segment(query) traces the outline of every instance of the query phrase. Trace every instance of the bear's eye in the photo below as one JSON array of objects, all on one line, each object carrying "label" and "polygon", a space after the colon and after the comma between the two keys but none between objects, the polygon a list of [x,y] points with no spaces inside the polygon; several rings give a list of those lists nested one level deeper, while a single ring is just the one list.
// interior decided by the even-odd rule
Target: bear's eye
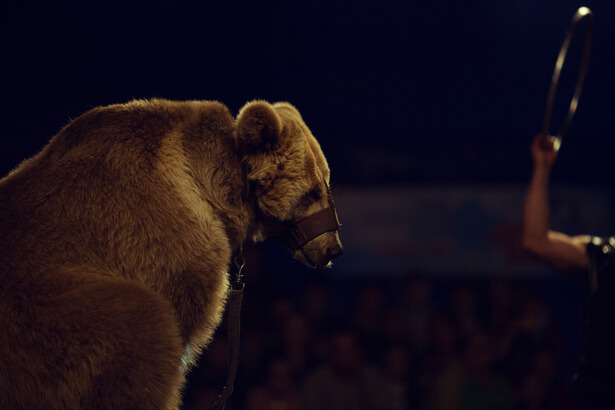
[{"label": "bear's eye", "polygon": [[315,202],[316,202],[322,199],[322,191],[319,186],[316,186],[306,195],[309,200]]}]

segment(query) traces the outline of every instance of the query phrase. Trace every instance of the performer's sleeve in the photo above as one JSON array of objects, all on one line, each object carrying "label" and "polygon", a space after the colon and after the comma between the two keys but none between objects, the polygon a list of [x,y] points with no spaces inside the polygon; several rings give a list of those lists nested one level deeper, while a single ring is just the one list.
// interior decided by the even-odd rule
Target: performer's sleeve
[{"label": "performer's sleeve", "polygon": [[601,276],[610,273],[615,267],[615,237],[606,238],[596,237],[592,237],[590,241],[587,245],[588,269],[587,272],[587,283],[591,294],[600,287]]}]

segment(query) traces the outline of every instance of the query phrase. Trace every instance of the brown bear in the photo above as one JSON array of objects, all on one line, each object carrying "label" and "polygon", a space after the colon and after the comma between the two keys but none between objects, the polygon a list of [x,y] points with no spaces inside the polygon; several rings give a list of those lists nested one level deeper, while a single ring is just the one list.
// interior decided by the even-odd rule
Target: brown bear
[{"label": "brown bear", "polygon": [[[158,99],[96,108],[68,123],[43,150],[0,179],[0,408],[5,409],[171,409],[180,407],[185,371],[207,345],[221,320],[229,287],[228,271],[232,255],[247,240],[259,241],[269,236],[282,236],[295,257],[310,266],[325,265],[342,252],[337,221],[328,187],[330,172],[321,148],[296,109],[288,103],[248,102],[235,119],[222,103],[207,101],[176,102]],[[326,223],[313,215],[326,215]]]}]

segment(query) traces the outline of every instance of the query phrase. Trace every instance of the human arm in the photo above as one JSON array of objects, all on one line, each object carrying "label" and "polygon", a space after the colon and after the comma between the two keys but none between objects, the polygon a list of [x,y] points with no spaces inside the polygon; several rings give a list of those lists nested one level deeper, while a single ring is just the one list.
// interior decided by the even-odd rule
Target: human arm
[{"label": "human arm", "polygon": [[534,168],[524,203],[522,221],[522,244],[523,248],[540,259],[552,265],[560,271],[581,272],[587,267],[587,244],[591,238],[587,235],[573,236],[551,230],[549,222],[548,184],[551,170],[557,156],[557,150],[554,144],[554,138],[545,138],[541,135],[537,135],[531,146],[531,151]]}]

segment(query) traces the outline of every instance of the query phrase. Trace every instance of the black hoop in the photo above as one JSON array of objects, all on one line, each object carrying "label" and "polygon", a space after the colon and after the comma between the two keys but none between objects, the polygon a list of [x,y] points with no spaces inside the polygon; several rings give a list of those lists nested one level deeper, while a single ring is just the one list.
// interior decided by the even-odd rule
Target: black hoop
[{"label": "black hoop", "polygon": [[572,19],[561,47],[559,53],[554,70],[549,91],[547,97],[542,127],[542,134],[547,138],[550,134],[549,129],[554,99],[560,75],[572,37],[579,22],[586,18],[587,20],[583,54],[578,74],[577,81],[573,96],[569,106],[568,113],[559,131],[555,136],[557,140],[557,145],[556,149],[558,149],[562,139],[567,132],[577,108],[587,71],[589,61],[592,38],[593,14],[589,8],[585,7],[580,7],[576,12]]}]

